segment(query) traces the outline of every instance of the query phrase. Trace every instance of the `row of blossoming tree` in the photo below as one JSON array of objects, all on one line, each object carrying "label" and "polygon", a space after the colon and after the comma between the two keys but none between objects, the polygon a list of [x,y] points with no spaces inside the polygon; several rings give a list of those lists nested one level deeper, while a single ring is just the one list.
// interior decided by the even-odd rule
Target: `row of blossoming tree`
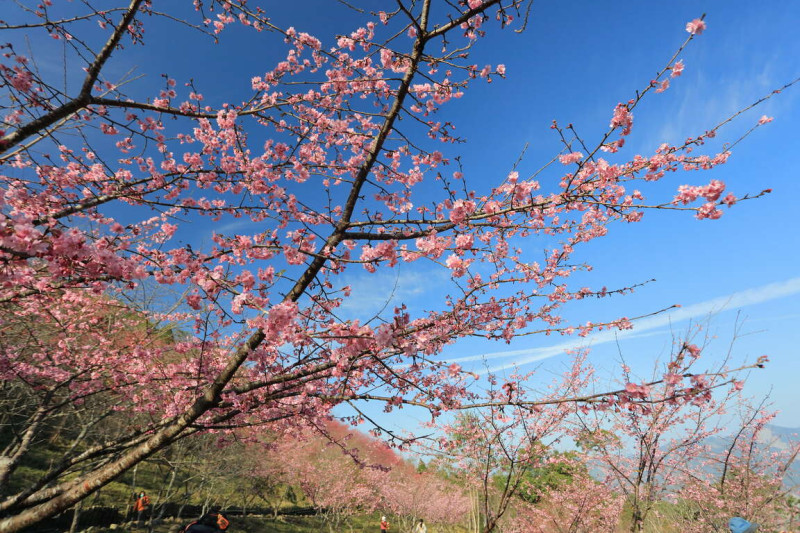
[{"label": "row of blossoming tree", "polygon": [[393,530],[410,533],[420,518],[437,531],[467,531],[476,533],[529,531],[578,533],[632,531],[724,531],[731,516],[746,516],[768,530],[793,530],[797,524],[795,460],[800,448],[797,437],[776,439],[769,436],[773,414],[763,405],[754,405],[738,391],[727,391],[708,401],[689,403],[657,402],[670,388],[669,384],[648,391],[654,409],[572,412],[560,418],[542,408],[537,418],[550,421],[539,425],[530,417],[515,425],[515,417],[489,409],[463,413],[450,427],[446,446],[432,446],[418,467],[380,441],[333,422],[277,439],[240,432],[241,446],[205,452],[219,464],[218,473],[239,485],[241,495],[232,495],[231,506],[245,495],[257,496],[257,506],[271,505],[277,518],[290,495],[292,504],[311,505],[330,531],[343,531],[371,517],[388,515]]},{"label": "row of blossoming tree", "polygon": [[391,515],[395,530],[411,532],[420,518],[440,527],[450,527],[463,524],[463,517],[471,510],[466,487],[433,471],[418,471],[414,466],[382,442],[338,424],[329,423],[288,438],[273,440],[262,453],[250,475],[255,479],[268,477],[278,484],[296,487],[328,525],[330,531],[343,531],[352,518],[372,514]]},{"label": "row of blossoming tree", "polygon": [[[506,76],[504,65],[480,67],[470,60],[471,50],[503,28],[523,29],[531,8],[528,0],[398,1],[352,7],[362,25],[327,44],[293,27],[279,27],[257,1],[199,0],[162,5],[146,0],[107,4],[18,1],[2,17],[0,156],[0,313],[3,339],[0,362],[10,432],[0,463],[0,532],[18,531],[71,507],[160,450],[198,433],[264,426],[274,434],[296,432],[335,415],[352,423],[384,424],[364,405],[417,406],[435,418],[454,409],[506,407],[519,424],[541,424],[535,414],[549,405],[595,410],[652,408],[647,381],[587,394],[591,375],[577,363],[560,388],[537,398],[522,377],[506,380],[485,395],[475,385],[478,378],[440,357],[443,347],[475,336],[509,342],[517,336],[631,327],[631,320],[567,322],[561,310],[590,297],[611,297],[632,287],[594,288],[570,284],[570,275],[590,267],[574,255],[584,244],[604,237],[619,222],[639,222],[647,209],[670,209],[716,220],[727,206],[760,192],[726,193],[722,182],[679,187],[674,195],[646,197],[650,184],[676,172],[709,169],[725,162],[730,152],[703,154],[702,147],[728,120],[678,144],[617,160],[633,127],[633,110],[683,72],[680,51],[706,27],[701,18],[689,22],[685,41],[653,78],[609,111],[608,130],[594,141],[571,137],[571,130],[554,125],[565,145],[540,175],[500,172],[471,185],[470,169],[451,170],[459,143],[446,103],[463,96],[471,84]],[[249,43],[238,55],[251,54],[253,43],[284,47],[283,59],[253,76],[238,99],[220,103],[193,79],[134,75],[153,32],[176,31],[204,39]],[[400,267],[443,270],[451,283],[426,310],[399,305],[354,317],[357,298],[343,275],[357,269],[365,276]],[[665,374],[651,381],[669,384],[671,393],[657,402],[703,402],[712,388],[734,386],[730,368],[688,372],[680,349]],[[77,415],[83,428],[39,478],[11,484],[49,430]],[[384,433],[400,444],[419,437]]]},{"label": "row of blossoming tree", "polygon": [[[481,517],[476,531],[510,531],[617,532],[623,526],[633,533],[646,530],[683,531],[723,531],[732,516],[746,516],[767,528],[793,530],[796,511],[792,500],[799,483],[791,469],[800,450],[797,436],[787,439],[772,438],[767,426],[777,415],[762,402],[758,405],[742,394],[743,381],[727,389],[715,386],[726,379],[723,371],[693,374],[701,349],[681,338],[668,360],[656,365],[651,382],[632,386],[631,368],[622,363],[618,379],[628,389],[637,388],[643,400],[635,405],[617,403],[602,409],[557,403],[540,393],[532,411],[524,401],[481,409],[443,427],[447,437],[427,451],[439,455],[442,464],[453,465],[463,483],[478,493],[475,504]],[[675,396],[677,380],[670,378],[680,364],[682,374],[704,382],[690,402]],[[559,392],[571,385],[560,378],[547,390]],[[592,375],[584,362],[578,375]]]},{"label": "row of blossoming tree", "polygon": [[[198,506],[259,512],[268,506],[275,521],[299,507],[313,507],[317,516],[307,519],[333,532],[347,530],[386,514],[395,531],[410,533],[421,518],[435,531],[476,533],[530,531],[546,532],[691,531],[703,532],[724,529],[731,516],[745,516],[771,530],[794,530],[798,511],[792,497],[798,480],[789,471],[800,448],[797,439],[770,440],[768,424],[774,415],[762,406],[753,406],[740,396],[727,394],[707,403],[660,405],[650,413],[618,412],[587,420],[584,412],[558,420],[558,430],[529,424],[514,432],[505,414],[475,411],[462,415],[452,428],[445,454],[436,446],[417,467],[381,441],[332,421],[294,435],[266,435],[261,431],[237,430],[237,441],[220,448],[214,436],[185,440],[154,456],[136,472],[101,490],[98,500],[128,516],[125,497],[119,498],[119,481],[150,493],[152,509],[145,517],[155,522],[178,511],[184,518]],[[726,406],[733,416],[712,420]],[[566,449],[562,446],[568,438],[576,444]]]}]

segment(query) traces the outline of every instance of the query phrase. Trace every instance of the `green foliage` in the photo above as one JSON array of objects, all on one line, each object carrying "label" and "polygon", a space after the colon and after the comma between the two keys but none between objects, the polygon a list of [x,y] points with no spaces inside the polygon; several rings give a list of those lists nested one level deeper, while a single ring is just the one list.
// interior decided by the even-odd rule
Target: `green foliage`
[{"label": "green foliage", "polygon": [[603,429],[599,429],[594,431],[584,430],[576,442],[576,446],[581,450],[586,452],[608,448],[619,447],[621,444],[620,438],[610,430]]},{"label": "green foliage", "polygon": [[518,497],[530,503],[538,503],[544,494],[572,483],[576,474],[586,472],[586,466],[577,460],[575,452],[551,452],[548,459],[542,461],[540,465],[531,467],[524,473]]}]

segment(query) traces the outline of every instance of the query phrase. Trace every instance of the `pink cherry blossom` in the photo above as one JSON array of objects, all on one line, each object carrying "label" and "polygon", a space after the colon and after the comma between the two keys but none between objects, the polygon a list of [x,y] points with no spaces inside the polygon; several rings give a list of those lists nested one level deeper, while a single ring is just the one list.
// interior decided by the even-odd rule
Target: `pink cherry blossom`
[{"label": "pink cherry blossom", "polygon": [[620,103],[615,108],[613,117],[610,124],[611,128],[623,128],[622,135],[628,135],[631,131],[633,116],[628,109],[627,105]]},{"label": "pink cherry blossom", "polygon": [[573,153],[563,154],[559,156],[559,160],[562,164],[567,165],[573,163],[579,162],[584,156],[581,152],[571,152]]},{"label": "pink cherry blossom", "polygon": [[[401,522],[417,515],[460,517],[471,511],[468,491],[483,491],[483,517],[500,519],[503,504],[520,499],[481,482],[487,472],[515,476],[515,465],[551,465],[541,438],[563,439],[578,415],[590,420],[613,413],[633,417],[630,428],[652,423],[659,406],[709,408],[722,377],[690,370],[701,350],[687,341],[649,383],[623,369],[617,383],[599,383],[582,350],[569,351],[564,375],[535,393],[532,374],[474,375],[446,358],[451,346],[477,338],[506,343],[534,335],[568,336],[635,327],[635,318],[576,316],[574,304],[631,291],[635,286],[593,287],[582,273],[592,269],[590,247],[603,245],[622,222],[640,223],[649,209],[713,220],[737,201],[720,180],[685,180],[673,197],[657,182],[674,173],[704,171],[725,163],[731,152],[707,150],[716,128],[638,155],[630,149],[634,109],[670,82],[623,88],[609,124],[589,125],[579,139],[574,127],[551,126],[560,147],[547,157],[571,168],[546,165],[537,173],[525,162],[482,168],[469,166],[463,150],[491,149],[491,138],[463,143],[455,99],[507,72],[501,57],[479,59],[477,43],[508,27],[522,29],[523,0],[442,2],[425,15],[425,2],[387,6],[323,42],[240,0],[196,6],[199,18],[182,21],[220,37],[230,57],[252,57],[240,44],[255,36],[276,60],[259,59],[245,75],[207,55],[202,76],[153,73],[146,61],[135,84],[114,70],[153,52],[176,65],[176,49],[153,49],[147,31],[168,31],[183,15],[168,2],[153,12],[148,1],[134,0],[127,6],[98,12],[85,2],[38,14],[12,2],[2,19],[37,51],[48,35],[93,48],[95,54],[68,47],[71,82],[65,88],[58,69],[33,69],[34,61],[7,47],[0,71],[6,94],[0,150],[0,321],[0,377],[32,406],[10,433],[13,442],[0,460],[0,485],[14,487],[0,502],[3,527],[16,532],[79,504],[127,470],[181,439],[204,433],[222,436],[256,427],[279,447],[288,435],[302,462],[279,474],[302,487],[313,506],[337,516],[390,504]],[[414,408],[437,437],[452,434],[452,414],[482,405],[461,427],[463,440],[444,438],[435,451],[466,470],[463,485],[406,470],[391,449],[350,445],[332,420],[341,417],[381,434],[381,409],[360,410],[362,403],[379,403],[385,412]],[[581,486],[562,488],[542,497],[549,509],[519,508],[505,518],[515,527],[512,515],[541,520],[575,515],[586,530],[610,527],[626,499],[576,473]],[[34,480],[24,467],[47,432],[78,412],[88,428],[106,427],[105,413],[117,413],[107,444],[86,441],[56,452],[51,472]],[[361,464],[345,466],[308,434],[312,428]],[[201,92],[215,75],[230,89],[205,99]],[[431,301],[420,307],[404,285],[411,278]],[[379,457],[398,471],[370,468],[365,457]],[[487,441],[505,444],[508,455],[485,453]],[[403,447],[423,438],[383,434]],[[706,24],[694,20],[686,29],[698,35]],[[676,62],[670,76],[679,76],[684,64]],[[282,466],[258,464],[272,473]]]},{"label": "pink cherry blossom", "polygon": [[686,27],[686,31],[694,35],[698,35],[702,33],[706,28],[706,23],[701,19],[697,18],[687,23]]}]

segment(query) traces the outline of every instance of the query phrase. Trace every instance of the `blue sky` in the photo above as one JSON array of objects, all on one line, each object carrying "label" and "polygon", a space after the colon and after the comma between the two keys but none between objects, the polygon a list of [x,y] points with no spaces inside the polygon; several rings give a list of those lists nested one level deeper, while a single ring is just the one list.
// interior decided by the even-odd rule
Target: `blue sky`
[{"label": "blue sky", "polygon": [[[641,224],[617,225],[608,237],[592,243],[578,256],[595,266],[585,281],[594,286],[621,287],[655,278],[632,295],[576,305],[564,313],[568,319],[581,322],[647,314],[677,303],[682,308],[639,323],[633,331],[619,336],[604,334],[583,341],[560,337],[524,338],[508,345],[466,340],[446,351],[445,358],[462,362],[465,368],[510,372],[516,364],[525,371],[538,367],[546,380],[567,366],[564,349],[576,343],[591,343],[590,361],[609,376],[621,356],[645,379],[652,371],[654,359],[667,355],[674,335],[683,335],[692,324],[702,324],[716,339],[705,353],[710,367],[726,355],[733,341],[733,361],[752,360],[767,353],[772,363],[749,376],[747,391],[757,398],[769,393],[781,413],[776,423],[800,427],[796,376],[800,375],[800,304],[800,274],[795,199],[800,197],[796,163],[800,117],[800,88],[793,88],[744,115],[720,133],[719,142],[735,140],[765,114],[776,118],[737,146],[730,162],[709,172],[677,174],[655,188],[664,197],[670,197],[680,184],[705,184],[712,178],[724,180],[737,195],[773,188],[767,197],[737,205],[717,221],[698,221],[685,213],[648,213]],[[666,93],[654,95],[636,110],[634,130],[622,155],[649,154],[662,142],[674,142],[698,134],[800,75],[800,42],[794,37],[800,14],[800,4],[770,1],[656,2],[583,0],[568,2],[535,2],[527,31],[521,34],[493,29],[472,53],[475,64],[506,64],[507,79],[473,84],[462,99],[449,103],[444,111],[469,143],[460,151],[468,183],[476,189],[486,188],[506,175],[526,144],[529,148],[520,167],[521,175],[536,170],[562,148],[549,126],[552,120],[573,124],[589,143],[606,130],[614,106],[645,86],[686,38],[685,23],[705,13],[708,28],[682,55],[687,68]],[[368,276],[355,268],[347,272],[357,298],[349,303],[355,318],[403,301],[413,308],[434,308],[437,294],[430,289],[440,272],[420,270],[417,264]],[[223,35],[222,47],[210,47],[184,65],[163,65],[174,77],[203,76],[194,63],[211,61],[231,69],[223,84],[216,79],[205,80],[204,92],[220,100],[238,93],[253,73],[259,73],[271,64],[272,50],[254,50],[253,57],[235,57],[227,49],[241,44],[233,33]],[[336,33],[347,33],[362,23],[359,16],[329,0],[316,0],[290,9],[277,2],[266,4],[275,22],[317,35],[330,47]]]},{"label": "blue sky", "polygon": [[[590,0],[558,1],[535,1],[527,30],[522,34],[489,26],[489,36],[474,49],[472,59],[479,65],[504,63],[508,78],[473,84],[462,99],[449,103],[443,111],[469,143],[459,148],[469,186],[483,191],[504,177],[525,146],[529,147],[519,169],[523,176],[539,168],[561,149],[550,122],[572,123],[590,145],[607,128],[614,106],[645,86],[685,39],[684,24],[706,12],[707,29],[682,55],[687,68],[666,93],[653,95],[635,110],[634,131],[621,155],[650,154],[661,142],[675,142],[702,132],[773,90],[800,76],[800,41],[795,36],[800,14],[799,2]],[[717,338],[707,353],[711,362],[726,355],[737,320],[743,324],[732,352],[735,360],[750,360],[767,353],[771,364],[749,377],[747,391],[757,397],[770,393],[780,414],[777,424],[800,427],[796,377],[800,375],[800,272],[795,201],[800,195],[796,158],[799,151],[800,87],[792,88],[744,115],[720,132],[719,142],[735,140],[765,114],[776,118],[737,146],[729,162],[708,172],[673,175],[652,189],[666,199],[680,186],[721,179],[738,195],[772,188],[772,195],[733,207],[719,221],[697,221],[685,213],[648,213],[640,224],[616,225],[610,235],[585,247],[578,256],[595,267],[578,281],[615,289],[651,279],[657,280],[624,297],[587,302],[569,308],[564,316],[575,323],[644,315],[677,303],[682,308],[639,323],[626,335],[591,337],[591,362],[609,374],[621,355],[646,378],[655,360],[668,352],[673,335],[683,334],[691,323],[705,324]],[[132,47],[109,64],[112,73],[122,75],[135,65],[144,78],[130,85],[130,92],[151,95],[165,72],[182,83],[192,77],[209,102],[237,102],[249,94],[250,78],[273,67],[285,50],[263,44],[248,32],[226,31],[218,47],[178,26],[153,23],[146,35],[148,48]],[[538,367],[546,377],[566,367],[565,348],[582,341],[559,336],[518,339],[509,345],[465,340],[443,354],[470,369],[508,371],[516,364],[526,371]],[[403,301],[415,309],[435,307],[437,273],[411,265],[370,275],[353,268],[346,273],[357,297],[347,304],[354,318]],[[330,0],[312,0],[305,2],[261,2],[276,24],[312,33],[330,48],[337,33],[348,33],[362,24],[365,18]],[[40,68],[59,72],[60,42],[36,43],[50,51],[39,59]],[[199,226],[188,240],[207,241],[211,228]]]},{"label": "blue sky", "polygon": [[[764,113],[776,119],[736,147],[730,162],[707,173],[680,174],[663,185],[669,188],[717,177],[739,194],[773,188],[768,197],[736,206],[717,221],[698,221],[671,213],[650,213],[641,224],[619,227],[611,239],[599,241],[588,254],[595,267],[594,276],[611,284],[655,278],[657,282],[614,302],[611,311],[632,316],[677,303],[683,308],[640,324],[619,346],[627,361],[646,374],[653,357],[665,354],[673,333],[684,333],[690,320],[707,324],[719,340],[710,346],[711,358],[725,356],[737,317],[743,321],[742,334],[733,346],[734,358],[754,358],[762,354],[770,355],[770,366],[749,376],[747,392],[756,396],[770,393],[781,414],[775,422],[789,426],[800,426],[797,389],[794,381],[800,370],[798,324],[800,320],[798,252],[794,202],[800,190],[794,157],[798,152],[799,96],[795,88],[746,115],[720,135],[733,141]],[[517,72],[528,81],[532,93],[549,92],[546,105],[525,98],[520,105],[537,118],[539,132],[530,130],[525,140],[534,143],[545,137],[543,112],[562,122],[573,121],[581,131],[603,126],[610,108],[648,80],[681,40],[683,23],[705,12],[708,28],[685,53],[686,71],[667,92],[650,99],[637,113],[631,149],[648,153],[662,141],[674,142],[699,133],[800,74],[800,46],[793,27],[800,18],[800,7],[796,3],[738,2],[593,2],[536,4],[530,32],[524,36],[534,54],[518,54],[508,62],[510,86]],[[615,342],[594,343],[592,359],[597,364],[618,359]],[[530,116],[518,107],[517,116]],[[550,364],[557,367],[559,355]],[[499,364],[511,362],[497,357]]]},{"label": "blue sky", "polygon": [[[551,120],[573,124],[589,141],[606,128],[614,105],[631,97],[660,69],[685,37],[684,23],[706,12],[707,29],[683,55],[686,69],[666,93],[654,95],[635,111],[634,133],[624,154],[649,153],[662,142],[674,142],[698,134],[800,75],[800,44],[795,36],[800,4],[777,2],[535,2],[529,29],[522,34],[496,32],[477,50],[475,63],[506,63],[508,76],[489,85],[476,84],[447,110],[458,114],[458,132],[470,141],[461,159],[473,186],[507,172],[526,143],[530,145],[522,168],[536,170],[560,147],[548,127]],[[733,207],[719,221],[699,221],[680,213],[648,213],[642,223],[616,226],[609,237],[592,243],[580,256],[595,265],[590,282],[611,287],[657,279],[632,295],[575,307],[565,315],[579,321],[645,314],[678,303],[681,308],[638,323],[633,331],[620,335],[600,335],[587,339],[593,349],[589,360],[608,374],[622,356],[644,378],[652,372],[653,360],[668,353],[674,335],[682,335],[695,323],[716,338],[705,353],[711,367],[731,350],[733,361],[751,360],[765,353],[772,360],[765,369],[749,373],[746,392],[757,398],[769,393],[780,414],[775,423],[793,427],[800,426],[796,380],[800,372],[800,304],[800,274],[795,200],[800,194],[796,162],[800,108],[798,88],[790,88],[721,131],[720,139],[735,140],[765,114],[776,118],[737,146],[728,163],[709,172],[678,174],[659,186],[663,194],[671,194],[680,184],[702,184],[713,178],[725,181],[729,189],[740,195],[772,188],[772,195]],[[564,337],[523,338],[506,345],[465,340],[444,355],[468,368],[512,371],[514,364],[527,371],[537,367],[548,378],[567,366],[563,350],[580,341]],[[429,296],[424,273],[403,270],[360,280],[365,297],[353,306],[385,305],[379,287],[395,287],[395,298],[424,305]]]}]

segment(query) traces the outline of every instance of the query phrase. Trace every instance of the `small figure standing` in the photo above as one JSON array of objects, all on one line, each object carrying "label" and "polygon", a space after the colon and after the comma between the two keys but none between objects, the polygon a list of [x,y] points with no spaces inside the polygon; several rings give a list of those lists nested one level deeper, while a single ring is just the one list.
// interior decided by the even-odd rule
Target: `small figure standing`
[{"label": "small figure standing", "polygon": [[381,533],[385,533],[389,531],[390,526],[385,516],[382,516],[381,519],[380,525],[380,529]]},{"label": "small figure standing", "polygon": [[135,496],[135,500],[133,510],[136,515],[137,524],[140,523],[143,515],[147,509],[150,503],[150,499],[143,490],[138,496]]},{"label": "small figure standing", "polygon": [[427,533],[427,528],[425,524],[424,523],[423,519],[420,518],[418,523],[415,527],[413,531],[413,533]]},{"label": "small figure standing", "polygon": [[752,523],[743,518],[739,517],[732,517],[729,522],[729,528],[731,533],[755,533],[759,526],[757,523]]}]

